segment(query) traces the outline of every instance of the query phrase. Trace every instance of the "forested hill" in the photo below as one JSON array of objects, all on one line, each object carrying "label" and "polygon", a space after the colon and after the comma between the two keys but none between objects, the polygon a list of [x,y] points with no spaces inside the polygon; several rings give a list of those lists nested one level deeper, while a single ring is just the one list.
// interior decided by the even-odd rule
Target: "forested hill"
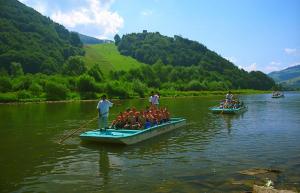
[{"label": "forested hill", "polygon": [[60,71],[64,62],[71,56],[76,55],[83,55],[84,53],[81,42],[77,33],[68,31],[65,27],[52,21],[51,19],[42,15],[33,9],[15,0],[0,0],[0,69],[4,69],[10,73],[12,64],[22,66],[24,72],[31,73],[41,72],[49,74],[56,73]]},{"label": "forested hill", "polygon": [[294,88],[300,88],[300,65],[295,65],[297,66],[293,66],[280,71],[277,71],[269,73],[268,75],[274,79],[275,81],[284,85],[287,86]]},{"label": "forested hill", "polygon": [[163,65],[167,65],[185,67],[195,66],[199,71],[197,79],[201,82],[205,81],[209,82],[214,80],[215,81],[227,82],[229,88],[242,88],[265,89],[269,89],[276,83],[264,73],[257,71],[249,73],[239,68],[216,53],[210,50],[200,43],[178,36],[170,37],[164,36],[157,32],[155,33],[151,33],[144,30],[143,33],[133,33],[121,36],[122,38],[118,35],[115,36],[115,43],[118,47],[119,52],[123,55],[130,56],[144,63],[149,64],[162,63]]}]

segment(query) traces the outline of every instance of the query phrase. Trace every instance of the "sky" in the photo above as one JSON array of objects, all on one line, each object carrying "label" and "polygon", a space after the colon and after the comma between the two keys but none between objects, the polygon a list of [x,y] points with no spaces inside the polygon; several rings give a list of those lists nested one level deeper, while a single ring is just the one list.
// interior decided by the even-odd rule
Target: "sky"
[{"label": "sky", "polygon": [[163,35],[169,36],[180,35],[185,38],[197,41],[203,44],[209,49],[214,51],[223,57],[234,63],[235,65],[248,71],[255,70],[259,70],[267,73],[284,69],[291,66],[300,65],[300,0],[184,0],[81,0],[19,0],[23,3],[31,7],[55,21],[64,25],[67,29],[102,39],[112,39],[117,32],[121,36],[125,34],[147,30],[150,32],[158,32]]}]

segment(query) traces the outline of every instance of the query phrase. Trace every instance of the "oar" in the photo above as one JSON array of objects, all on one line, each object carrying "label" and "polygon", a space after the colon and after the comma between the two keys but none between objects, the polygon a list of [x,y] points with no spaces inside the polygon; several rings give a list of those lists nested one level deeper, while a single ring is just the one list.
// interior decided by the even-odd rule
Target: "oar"
[{"label": "oar", "polygon": [[62,138],[59,142],[60,144],[72,136],[76,133],[84,128],[92,122],[98,118],[98,116],[96,116],[96,117],[90,120],[77,129],[72,131],[71,134],[68,135]]}]

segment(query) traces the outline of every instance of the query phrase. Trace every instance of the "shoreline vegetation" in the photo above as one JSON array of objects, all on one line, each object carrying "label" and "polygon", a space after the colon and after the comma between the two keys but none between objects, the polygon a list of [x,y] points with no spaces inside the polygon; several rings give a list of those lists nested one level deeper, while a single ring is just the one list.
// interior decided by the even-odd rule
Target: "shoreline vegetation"
[{"label": "shoreline vegetation", "polygon": [[[19,99],[16,92],[12,92],[8,93],[0,93],[0,105],[7,104],[14,104],[37,103],[59,103],[82,102],[91,102],[98,101],[100,97],[103,93],[100,93],[96,94],[96,98],[86,99],[81,99],[79,93],[70,93],[69,96],[73,97],[68,99],[62,100],[49,100],[48,101],[46,97],[42,97],[36,98],[38,97],[22,99],[22,98]],[[164,98],[178,98],[193,97],[216,96],[223,96],[229,91],[186,91],[166,90],[160,90],[159,92],[161,97]],[[265,90],[242,89],[238,89],[240,90],[231,90],[231,92],[235,95],[260,94],[270,93],[273,91]],[[146,99],[149,97],[141,97],[139,96],[135,95],[127,98],[111,97],[112,100],[116,101],[126,99]],[[13,97],[9,98],[9,96],[10,95],[15,97]],[[8,96],[6,99],[5,96],[6,95]]]}]

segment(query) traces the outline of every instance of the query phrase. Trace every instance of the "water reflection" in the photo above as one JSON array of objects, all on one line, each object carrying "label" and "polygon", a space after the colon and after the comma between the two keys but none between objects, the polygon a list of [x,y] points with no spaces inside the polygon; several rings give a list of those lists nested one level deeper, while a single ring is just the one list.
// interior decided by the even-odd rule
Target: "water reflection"
[{"label": "water reflection", "polygon": [[103,180],[103,184],[106,185],[108,184],[110,179],[109,174],[110,170],[111,170],[109,158],[107,151],[106,151],[102,148],[100,148],[99,151],[99,172],[100,178],[101,176]]},{"label": "water reflection", "polygon": [[228,132],[228,134],[231,134],[231,132],[233,124],[234,121],[243,119],[244,113],[246,112],[240,112],[242,113],[234,114],[219,114],[220,118],[222,119],[225,124],[225,126]]}]

